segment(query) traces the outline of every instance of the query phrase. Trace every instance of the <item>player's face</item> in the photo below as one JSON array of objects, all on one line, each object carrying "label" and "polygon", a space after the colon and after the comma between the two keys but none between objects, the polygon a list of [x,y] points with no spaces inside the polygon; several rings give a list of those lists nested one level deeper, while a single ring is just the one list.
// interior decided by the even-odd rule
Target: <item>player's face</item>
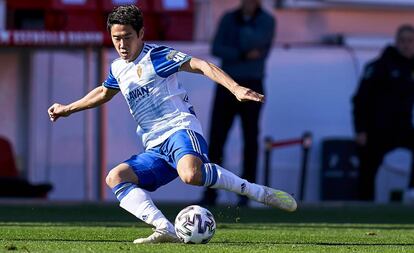
[{"label": "player's face", "polygon": [[259,0],[241,0],[241,7],[243,11],[245,14],[252,15],[260,5],[261,1]]},{"label": "player's face", "polygon": [[399,51],[404,57],[409,58],[409,59],[414,58],[414,32],[410,31],[403,31],[398,37],[396,42],[396,46]]},{"label": "player's face", "polygon": [[135,60],[138,56],[142,48],[143,44],[142,38],[143,40],[144,29],[142,28],[139,34],[135,31],[131,25],[114,24],[111,28],[111,36],[113,44],[119,55],[122,59],[127,61],[131,61]]}]

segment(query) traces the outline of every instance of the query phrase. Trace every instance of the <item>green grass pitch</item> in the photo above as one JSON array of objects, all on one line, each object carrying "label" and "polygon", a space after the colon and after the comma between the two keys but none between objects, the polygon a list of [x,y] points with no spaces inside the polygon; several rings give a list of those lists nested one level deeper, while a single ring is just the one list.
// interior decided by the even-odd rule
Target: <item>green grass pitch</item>
[{"label": "green grass pitch", "polygon": [[[132,217],[114,204],[56,204],[44,203],[16,204],[6,202],[0,204],[0,252],[166,252],[170,253],[201,252],[248,252],[371,252],[414,252],[414,206],[394,205],[377,205],[345,204],[311,205],[300,206],[296,213],[286,213],[268,208],[239,208],[232,206],[223,206],[210,209],[216,217],[217,225],[216,234],[210,243],[203,245],[169,244],[139,245],[131,244],[135,238],[147,236],[152,232],[150,227]],[[188,204],[172,205],[158,205],[172,221],[176,214]]]}]

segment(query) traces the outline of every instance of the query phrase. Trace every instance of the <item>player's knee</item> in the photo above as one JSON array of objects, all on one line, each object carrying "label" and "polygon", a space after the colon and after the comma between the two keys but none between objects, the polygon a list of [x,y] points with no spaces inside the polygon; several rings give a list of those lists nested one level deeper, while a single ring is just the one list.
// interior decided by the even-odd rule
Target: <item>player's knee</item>
[{"label": "player's knee", "polygon": [[202,178],[201,167],[203,163],[202,162],[199,158],[192,155],[184,155],[178,162],[177,169],[179,176],[184,183],[194,185],[202,185]]},{"label": "player's knee", "polygon": [[118,171],[116,169],[112,169],[107,175],[105,180],[107,185],[111,188],[115,187],[117,184],[121,183],[121,178]]},{"label": "player's knee", "polygon": [[184,183],[192,185],[201,185],[202,177],[201,173],[199,172],[201,171],[196,168],[192,168],[188,167],[186,168],[181,170],[179,173],[180,178]]},{"label": "player's knee", "polygon": [[138,183],[138,179],[134,172],[128,167],[122,165],[117,167],[116,167],[110,171],[106,177],[106,184],[111,188],[112,188],[119,184],[123,182],[127,182]]}]

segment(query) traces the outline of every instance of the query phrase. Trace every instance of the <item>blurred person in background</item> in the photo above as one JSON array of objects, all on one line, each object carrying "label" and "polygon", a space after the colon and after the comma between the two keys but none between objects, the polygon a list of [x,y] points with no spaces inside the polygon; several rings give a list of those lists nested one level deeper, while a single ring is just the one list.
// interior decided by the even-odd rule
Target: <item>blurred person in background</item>
[{"label": "blurred person in background", "polygon": [[[218,27],[212,46],[212,54],[221,59],[221,68],[237,82],[264,95],[263,79],[265,74],[265,62],[272,44],[275,28],[275,20],[272,15],[263,10],[260,0],[241,0],[240,6],[235,10],[230,11],[223,16]],[[262,104],[249,102],[239,103],[227,89],[217,86],[215,92],[215,97],[211,117],[209,148],[210,159],[218,164],[223,164],[223,156],[225,143],[230,129],[236,116],[240,116],[242,126],[244,143],[242,176],[252,182],[256,182],[259,128],[259,120]],[[206,189],[200,204],[216,205],[217,193],[215,189]],[[238,206],[246,206],[248,201],[245,197],[239,196]]]},{"label": "blurred person in background", "polygon": [[[359,188],[360,200],[373,201],[375,196],[375,180],[378,169],[382,162],[385,155],[390,151],[399,147],[408,148],[414,155],[414,131],[412,122],[414,95],[414,27],[410,25],[402,25],[396,30],[395,45],[386,47],[380,57],[371,62],[366,66],[358,88],[353,98],[353,116],[360,163]],[[414,199],[414,162],[412,161],[411,171],[409,181],[409,187],[405,194],[408,199]]]}]

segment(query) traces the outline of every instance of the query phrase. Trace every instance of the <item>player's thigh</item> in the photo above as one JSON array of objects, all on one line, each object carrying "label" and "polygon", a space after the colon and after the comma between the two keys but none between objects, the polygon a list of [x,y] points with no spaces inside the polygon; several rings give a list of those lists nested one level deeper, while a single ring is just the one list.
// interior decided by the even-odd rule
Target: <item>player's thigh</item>
[{"label": "player's thigh", "polygon": [[165,144],[164,150],[168,154],[167,156],[171,157],[172,166],[176,167],[180,177],[184,182],[192,184],[198,184],[201,179],[201,173],[200,169],[203,163],[209,163],[208,155],[208,147],[206,142],[203,136],[197,132],[190,130],[186,129],[184,130],[180,130],[173,134],[168,140]]},{"label": "player's thigh", "polygon": [[130,167],[138,179],[138,186],[143,189],[150,191],[154,191],[160,187],[170,182],[175,179],[178,175],[177,171],[159,154],[150,150],[145,152],[134,156],[124,162]]},{"label": "player's thigh", "polygon": [[[163,152],[166,157],[169,157],[172,166],[178,169],[178,163],[184,156],[191,155],[199,159],[204,163],[209,162],[208,155],[208,147],[204,137],[200,134],[194,131],[188,129],[184,129],[176,132],[168,139],[163,147]],[[184,160],[180,164],[184,165],[189,165],[194,164],[193,158],[188,158]]]}]

